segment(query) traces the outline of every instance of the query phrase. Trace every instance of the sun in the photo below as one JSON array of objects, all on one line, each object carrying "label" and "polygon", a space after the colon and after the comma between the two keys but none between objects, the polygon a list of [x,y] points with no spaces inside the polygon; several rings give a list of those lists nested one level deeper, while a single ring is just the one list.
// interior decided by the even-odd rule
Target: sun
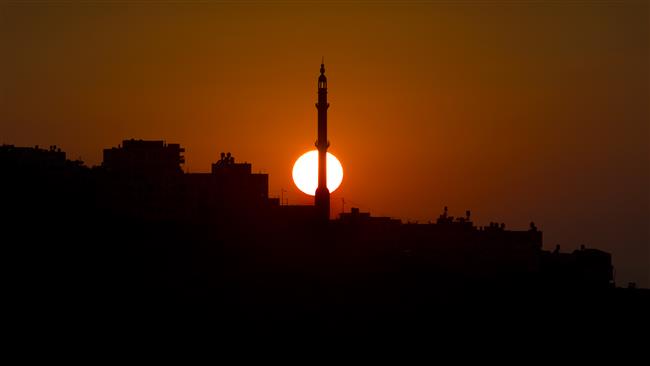
[{"label": "sun", "polygon": [[[299,157],[294,164],[292,174],[294,182],[301,191],[309,195],[314,196],[318,185],[318,150],[312,150]],[[341,184],[343,177],[343,169],[341,164],[337,158],[332,154],[328,152],[326,156],[327,162],[327,186],[330,192],[335,191]]]}]

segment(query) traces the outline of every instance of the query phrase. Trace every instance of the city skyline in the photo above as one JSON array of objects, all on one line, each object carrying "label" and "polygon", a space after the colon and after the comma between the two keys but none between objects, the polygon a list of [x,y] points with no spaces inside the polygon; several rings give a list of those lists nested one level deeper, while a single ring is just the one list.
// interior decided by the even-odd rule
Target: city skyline
[{"label": "city skyline", "polygon": [[186,147],[186,171],[207,172],[223,150],[269,174],[271,195],[279,197],[283,188],[290,203],[312,203],[291,182],[291,164],[314,145],[314,66],[326,55],[330,85],[330,135],[337,138],[330,150],[340,158],[347,176],[340,189],[332,193],[332,211],[339,212],[342,197],[371,213],[422,222],[435,219],[443,205],[460,214],[470,208],[478,221],[498,220],[522,230],[533,220],[544,231],[546,250],[558,244],[570,251],[582,244],[612,252],[619,282],[633,281],[648,288],[650,197],[648,131],[648,4],[633,2],[585,4],[465,4],[240,6],[231,4],[160,5],[153,7],[107,4],[100,6],[72,4],[0,5],[0,40],[6,56],[0,69],[1,88],[0,143],[26,146],[59,144],[73,160],[80,156],[90,165],[100,164],[102,150],[125,138],[162,139]]}]

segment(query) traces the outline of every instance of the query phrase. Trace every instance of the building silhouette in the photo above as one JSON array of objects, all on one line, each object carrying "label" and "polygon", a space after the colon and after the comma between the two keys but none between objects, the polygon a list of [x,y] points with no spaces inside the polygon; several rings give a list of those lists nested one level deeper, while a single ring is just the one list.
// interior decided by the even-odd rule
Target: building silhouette
[{"label": "building silhouette", "polygon": [[318,151],[318,186],[315,193],[315,205],[322,220],[325,221],[329,220],[330,214],[330,193],[327,184],[327,150],[330,144],[327,135],[327,111],[329,107],[327,100],[327,80],[325,73],[324,60],[320,69],[320,75],[318,79],[318,102],[315,104],[318,111],[318,127],[317,125],[318,138],[315,144]]},{"label": "building silhouette", "polygon": [[184,163],[184,158],[182,154],[184,151],[179,144],[167,144],[163,141],[150,141],[130,139],[122,141],[122,145],[115,148],[104,149],[102,166],[109,171],[119,174],[133,176],[165,176],[183,173],[180,165]]},{"label": "building silhouette", "polygon": [[202,221],[207,222],[223,215],[238,216],[251,215],[252,212],[266,209],[274,203],[268,196],[268,175],[252,173],[252,164],[235,162],[235,158],[229,153],[221,153],[219,160],[212,164],[210,173],[184,173],[182,168],[184,148],[177,144],[167,144],[162,141],[131,140],[123,140],[122,145],[104,150],[104,158],[97,172],[100,176],[98,200],[105,210],[138,218],[178,220],[195,222]]}]

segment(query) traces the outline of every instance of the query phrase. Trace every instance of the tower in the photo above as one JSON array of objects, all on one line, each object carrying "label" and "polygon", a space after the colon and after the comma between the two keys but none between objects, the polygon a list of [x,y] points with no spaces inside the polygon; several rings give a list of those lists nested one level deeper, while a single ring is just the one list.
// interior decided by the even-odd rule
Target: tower
[{"label": "tower", "polygon": [[327,187],[327,150],[329,146],[329,142],[327,138],[327,111],[329,104],[327,101],[327,79],[325,75],[324,59],[321,64],[320,73],[318,80],[318,102],[315,104],[318,111],[318,138],[315,144],[318,150],[318,186],[315,195],[315,205],[317,209],[319,217],[324,221],[329,220],[330,208],[330,193]]}]

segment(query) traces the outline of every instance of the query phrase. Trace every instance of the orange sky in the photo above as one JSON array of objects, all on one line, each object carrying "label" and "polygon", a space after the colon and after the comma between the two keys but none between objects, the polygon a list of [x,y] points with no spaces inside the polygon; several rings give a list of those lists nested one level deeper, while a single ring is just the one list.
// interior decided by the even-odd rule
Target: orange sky
[{"label": "orange sky", "polygon": [[298,5],[285,2],[272,5],[127,3],[57,3],[1,3],[0,12],[0,144],[60,146],[73,158],[80,157],[90,165],[99,164],[103,148],[117,145],[124,138],[163,139],[186,147],[186,168],[193,172],[207,171],[221,151],[231,151],[237,159],[252,162],[254,170],[270,173],[271,195],[279,196],[281,187],[288,190],[289,203],[312,202],[290,182],[293,160],[312,147],[316,137],[316,83],[321,56],[325,56],[329,86],[329,148],[342,162],[346,173],[342,187],[333,194],[333,210],[340,210],[340,197],[375,214],[424,221],[435,218],[446,204],[456,216],[469,209],[480,226],[495,220],[521,230],[533,219],[544,232],[546,249],[560,243],[565,251],[583,244],[613,252],[619,286],[630,280],[648,288],[650,202],[649,13],[648,2],[461,3],[348,5],[344,4]]}]

